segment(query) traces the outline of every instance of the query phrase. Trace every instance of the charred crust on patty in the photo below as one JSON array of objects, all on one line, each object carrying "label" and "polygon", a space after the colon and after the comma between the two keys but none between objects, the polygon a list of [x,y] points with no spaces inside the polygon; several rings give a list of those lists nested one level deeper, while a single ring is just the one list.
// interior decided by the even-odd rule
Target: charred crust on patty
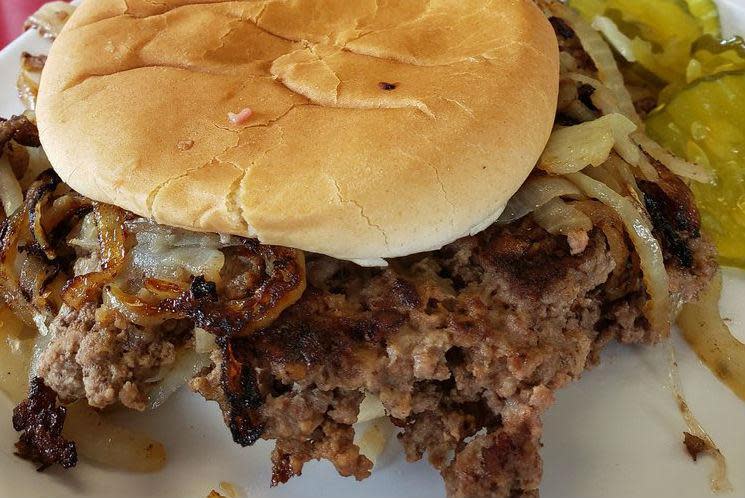
[{"label": "charred crust on patty", "polygon": [[[501,228],[494,227],[487,229],[486,242],[475,251],[476,262],[486,271],[496,271],[508,278],[510,283],[519,287],[527,298],[537,299],[554,285],[564,280],[567,272],[579,265],[583,259],[570,254],[569,247],[561,237],[546,237],[546,232],[529,217],[514,225]],[[597,244],[597,237],[590,237],[590,244]]]},{"label": "charred crust on patty", "polygon": [[207,281],[203,275],[193,278],[190,287],[191,298],[195,300],[207,300],[215,303],[218,299],[216,283]]},{"label": "charred crust on patty", "polygon": [[665,170],[661,170],[661,180],[657,182],[639,181],[639,187],[643,194],[645,206],[653,225],[655,237],[661,242],[665,251],[666,260],[672,258],[680,265],[685,268],[692,268],[694,261],[693,253],[690,242],[700,237],[700,216],[696,208],[692,193],[682,181]]},{"label": "charred crust on patty", "polygon": [[41,378],[36,377],[31,380],[29,388],[28,398],[15,407],[12,420],[13,428],[21,434],[19,440],[16,444],[16,455],[39,465],[37,470],[42,471],[52,465],[57,464],[66,469],[74,467],[77,462],[77,455],[75,443],[67,440],[61,435],[67,412],[66,408],[57,404],[57,394],[45,384]]},{"label": "charred crust on patty", "polygon": [[255,372],[249,357],[240,340],[232,340],[225,338],[221,338],[218,343],[222,351],[223,358],[221,376],[221,381],[227,407],[224,414],[226,422],[234,441],[244,447],[252,445],[260,438],[265,426],[259,420],[257,411],[263,403],[263,397],[260,392]]}]

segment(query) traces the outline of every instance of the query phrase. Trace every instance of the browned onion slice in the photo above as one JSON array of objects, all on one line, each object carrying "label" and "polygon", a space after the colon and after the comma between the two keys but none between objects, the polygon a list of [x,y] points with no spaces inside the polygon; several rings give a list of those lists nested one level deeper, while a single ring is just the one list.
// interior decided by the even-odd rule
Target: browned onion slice
[{"label": "browned onion slice", "polygon": [[167,310],[161,309],[158,303],[150,303],[141,298],[127,293],[118,287],[113,285],[104,291],[104,303],[119,312],[128,320],[140,326],[156,326],[167,320],[177,318],[181,318],[184,316]]},{"label": "browned onion slice", "polygon": [[555,15],[568,22],[578,37],[583,48],[594,62],[598,70],[598,76],[612,94],[621,113],[637,124],[642,123],[634,107],[632,99],[626,86],[610,47],[598,32],[570,8],[559,2],[551,2],[548,7]]},{"label": "browned onion slice", "polygon": [[[247,258],[258,256],[263,260],[265,269],[260,280],[245,297],[240,299],[228,299],[218,294],[216,285],[200,276],[193,278],[189,289],[174,297],[163,298],[154,302],[129,294],[114,285],[106,292],[105,297],[109,304],[135,323],[145,325],[152,324],[175,318],[188,318],[194,321],[196,327],[202,328],[219,336],[232,336],[246,335],[267,326],[277,318],[282,311],[297,301],[305,290],[306,283],[304,254],[300,251],[283,247],[263,245],[254,240],[245,240],[243,245],[232,248]],[[178,284],[149,278],[146,284],[156,298],[175,293]]]},{"label": "browned onion slice", "polygon": [[179,297],[185,290],[182,286],[177,283],[167,281],[153,278],[146,278],[143,283],[143,287],[154,296],[160,299],[173,299]]},{"label": "browned onion slice", "polygon": [[36,29],[40,35],[47,38],[54,39],[59,35],[62,29],[74,11],[76,7],[65,1],[53,1],[44,4],[26,20],[23,26],[24,30],[32,29]]},{"label": "browned onion slice", "polygon": [[65,286],[63,290],[63,302],[76,309],[80,309],[86,302],[97,300],[104,286],[112,282],[124,264],[125,256],[125,234],[124,230],[125,212],[119,208],[108,204],[96,203],[93,210],[99,234],[101,266],[100,271],[74,277]]},{"label": "browned onion slice", "polygon": [[18,95],[25,108],[32,111],[35,110],[37,97],[42,70],[46,62],[46,55],[33,55],[26,52],[21,53],[21,67],[16,84]]},{"label": "browned onion slice", "polygon": [[42,225],[42,211],[50,201],[52,194],[61,180],[55,175],[48,175],[48,180],[44,183],[42,187],[35,190],[29,190],[26,197],[26,201],[29,207],[28,214],[29,228],[39,248],[46,256],[50,260],[55,259],[56,255],[47,236],[46,231]]},{"label": "browned onion slice", "polygon": [[709,286],[702,294],[697,302],[688,303],[683,306],[677,321],[684,338],[706,366],[737,396],[745,401],[745,345],[734,336],[720,314],[719,305],[722,288],[722,275],[719,271]]},{"label": "browned onion slice", "polygon": [[6,154],[2,155],[2,149],[0,149],[0,202],[2,206],[3,214],[9,215],[16,211],[23,203],[23,193],[21,187],[13,170],[13,167]]},{"label": "browned onion slice", "polygon": [[41,229],[47,234],[64,221],[68,220],[72,217],[80,217],[93,209],[94,201],[74,192],[69,192],[59,197],[55,198],[44,212],[40,220],[41,224]]},{"label": "browned onion slice", "polygon": [[[42,308],[34,307],[23,291],[17,269],[17,260],[19,256],[19,244],[29,241],[30,235],[27,229],[31,220],[31,213],[40,199],[55,189],[60,180],[51,170],[41,174],[37,181],[32,184],[27,193],[23,206],[4,222],[0,231],[0,288],[6,302],[26,324],[33,325],[39,314],[46,311]],[[25,251],[33,250],[33,246],[28,246]]]}]

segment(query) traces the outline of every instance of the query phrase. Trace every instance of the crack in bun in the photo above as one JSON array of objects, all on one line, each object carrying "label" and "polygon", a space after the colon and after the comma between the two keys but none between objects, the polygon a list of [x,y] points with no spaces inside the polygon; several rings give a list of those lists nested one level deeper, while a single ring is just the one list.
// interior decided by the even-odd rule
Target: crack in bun
[{"label": "crack in bun", "polygon": [[[369,263],[437,248],[489,225],[531,171],[547,140],[553,124],[558,90],[558,49],[553,29],[530,0],[264,0],[221,2],[174,0],[87,0],[77,10],[53,46],[43,74],[37,108],[40,137],[54,167],[66,183],[87,197],[116,205],[160,223],[195,230],[257,237],[260,241]],[[243,111],[244,120],[227,119]]]}]

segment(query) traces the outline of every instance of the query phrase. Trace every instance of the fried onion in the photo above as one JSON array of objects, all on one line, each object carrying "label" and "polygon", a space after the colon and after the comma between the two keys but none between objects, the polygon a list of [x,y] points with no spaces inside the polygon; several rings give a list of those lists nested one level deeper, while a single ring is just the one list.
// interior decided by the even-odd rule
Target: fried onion
[{"label": "fried onion", "polygon": [[156,409],[163,405],[167,399],[185,385],[187,381],[193,377],[203,369],[210,365],[209,354],[201,354],[193,349],[186,349],[177,353],[176,361],[156,380],[157,384],[148,395],[148,405],[149,409]]},{"label": "fried onion", "polygon": [[583,196],[581,191],[573,184],[564,178],[549,176],[533,176],[527,180],[514,196],[510,200],[498,221],[501,224],[509,223],[521,218],[534,211],[553,199],[559,197],[564,196],[577,199]]},{"label": "fried onion", "polygon": [[[36,307],[32,304],[34,296],[28,296],[24,291],[21,285],[18,269],[23,266],[23,261],[18,261],[19,255],[19,246],[32,241],[29,232],[25,229],[29,226],[30,214],[34,209],[37,202],[49,192],[55,188],[59,181],[55,174],[50,171],[44,173],[28,190],[23,206],[10,217],[5,220],[0,230],[0,288],[2,292],[3,299],[24,322],[30,325],[35,325],[38,321],[38,315],[48,312],[42,307]],[[31,243],[24,246],[25,253],[22,258],[38,256],[27,253],[32,252],[35,244]]]},{"label": "fried onion", "polygon": [[32,111],[35,110],[41,75],[42,70],[46,62],[46,55],[33,55],[26,52],[21,53],[21,69],[16,84],[18,95],[25,108]]},{"label": "fried onion", "polygon": [[713,172],[701,165],[686,161],[678,157],[671,154],[656,142],[643,133],[633,133],[632,138],[647,154],[660,163],[673,173],[681,177],[702,183],[711,183],[714,179]]},{"label": "fried onion", "polygon": [[634,107],[632,99],[615,60],[611,49],[601,35],[586,22],[573,10],[558,2],[552,2],[547,6],[555,15],[568,22],[578,37],[583,48],[594,62],[597,68],[599,78],[614,96],[620,112],[637,125],[642,123]]},{"label": "fried onion", "polygon": [[533,213],[533,217],[537,224],[550,233],[555,235],[557,234],[568,235],[573,232],[587,232],[591,230],[593,226],[591,219],[581,211],[559,198],[554,198]]},{"label": "fried onion", "polygon": [[638,147],[629,139],[629,135],[637,129],[636,125],[620,114],[610,114],[594,120],[582,123],[574,126],[558,129],[553,132],[539,161],[537,167],[552,174],[562,174],[580,171],[589,165],[598,166],[606,161],[614,147],[626,160],[638,162],[640,153]]},{"label": "fried onion", "polygon": [[706,366],[737,396],[745,401],[745,345],[733,336],[729,328],[720,315],[719,304],[722,288],[722,275],[719,271],[697,302],[688,303],[683,306],[677,322],[684,338]]},{"label": "fried onion", "polygon": [[93,208],[97,227],[100,246],[101,270],[99,271],[77,276],[66,283],[63,290],[63,299],[65,303],[76,309],[80,309],[85,303],[98,298],[104,286],[110,283],[117,275],[124,264],[125,256],[125,235],[124,230],[125,212],[119,208],[108,204],[96,203]]},{"label": "fried onion", "polygon": [[76,7],[65,1],[53,1],[44,4],[26,20],[23,26],[24,30],[32,29],[36,29],[40,35],[47,38],[54,39],[59,35],[62,29],[74,11]]},{"label": "fried onion", "polygon": [[565,176],[571,181],[577,185],[585,194],[600,201],[615,211],[622,221],[639,257],[646,290],[649,298],[644,307],[644,313],[652,329],[664,337],[669,333],[672,311],[669,290],[669,278],[664,263],[662,250],[659,243],[652,234],[651,224],[629,198],[620,195],[607,186],[581,173],[572,173]]},{"label": "fried onion", "polygon": [[14,173],[10,162],[7,156],[3,154],[0,158],[0,201],[5,214],[8,216],[14,213],[23,203],[23,193],[20,185]]},{"label": "fried onion", "polygon": [[253,240],[244,240],[243,245],[238,247],[247,257],[258,256],[263,261],[265,269],[261,279],[244,298],[231,299],[218,295],[216,283],[208,281],[202,276],[193,277],[188,288],[176,297],[169,297],[155,301],[129,294],[114,285],[106,292],[105,299],[130,320],[141,325],[153,325],[172,318],[189,318],[199,327],[219,336],[245,335],[268,325],[285,309],[299,299],[305,289],[305,266],[303,252],[288,248],[262,245]]}]

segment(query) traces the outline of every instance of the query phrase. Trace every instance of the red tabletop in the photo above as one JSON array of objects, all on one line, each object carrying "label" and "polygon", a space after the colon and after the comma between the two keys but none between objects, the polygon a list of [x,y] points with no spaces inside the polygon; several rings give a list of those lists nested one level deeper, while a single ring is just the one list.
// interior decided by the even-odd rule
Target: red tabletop
[{"label": "red tabletop", "polygon": [[27,16],[31,14],[43,4],[46,0],[0,0],[0,49],[22,33],[22,26]]}]

